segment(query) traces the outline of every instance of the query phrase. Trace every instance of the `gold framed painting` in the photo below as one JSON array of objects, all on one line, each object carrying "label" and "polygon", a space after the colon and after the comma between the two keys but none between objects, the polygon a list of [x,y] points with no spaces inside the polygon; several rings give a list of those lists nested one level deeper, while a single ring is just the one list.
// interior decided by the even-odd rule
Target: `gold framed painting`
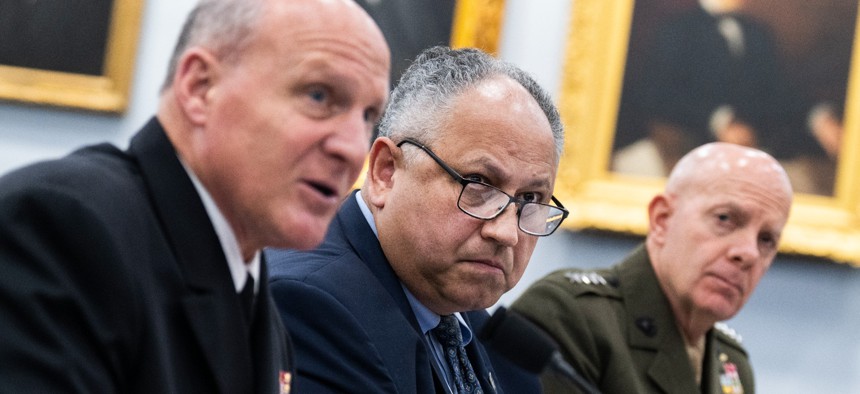
[{"label": "gold framed painting", "polygon": [[498,55],[498,50],[504,12],[505,0],[456,0],[455,12],[451,38],[451,46],[456,48],[469,47],[479,48],[490,54]]},{"label": "gold framed painting", "polygon": [[[640,134],[630,139],[622,125],[637,111],[628,108],[630,97],[653,103],[660,100],[644,93],[632,91],[637,80],[654,81],[645,71],[653,63],[641,57],[662,51],[653,43],[640,48],[646,40],[642,32],[653,32],[653,40],[660,36],[662,22],[668,23],[688,10],[677,4],[687,3],[686,8],[699,8],[698,1],[576,0],[573,6],[559,104],[567,132],[567,141],[555,192],[572,212],[565,224],[570,228],[593,228],[644,235],[647,229],[646,206],[651,197],[662,189],[667,163],[671,164],[671,155],[665,155],[653,141],[661,128],[647,128],[664,123],[652,120],[640,123]],[[860,117],[860,49],[857,26],[857,0],[825,0],[818,2],[774,0],[746,0],[745,11],[760,12],[749,18],[770,23],[771,37],[782,37],[780,51],[813,65],[804,69],[801,60],[792,69],[786,66],[777,70],[787,75],[782,84],[803,92],[803,79],[809,76],[825,76],[809,83],[817,92],[800,94],[789,104],[781,104],[793,110],[761,124],[769,127],[790,117],[801,118],[808,123],[791,129],[811,128],[820,103],[830,96],[830,111],[839,131],[834,150],[819,149],[822,158],[830,153],[831,164],[820,167],[801,167],[809,180],[816,181],[832,172],[831,182],[818,189],[796,187],[795,203],[781,245],[781,252],[814,256],[860,265]],[[812,129],[790,137],[767,137],[760,133],[759,141],[771,138],[775,152],[797,152],[816,143]],[[639,173],[622,167],[620,140],[642,141],[650,137],[651,145],[640,145],[637,167],[653,169],[652,173]],[[840,53],[803,53],[804,48],[829,48],[846,48]],[[771,152],[789,167],[796,155]],[[658,113],[660,108],[644,106],[638,112]],[[747,51],[756,50],[751,41],[753,33],[747,33]],[[790,18],[794,13],[812,21],[801,23]],[[819,13],[817,18],[810,18],[810,12],[823,10],[831,14]],[[832,63],[811,61],[828,55]],[[675,107],[700,98],[691,96]],[[696,93],[704,96],[711,91],[704,88]],[[710,116],[706,125],[713,126],[715,116]],[[641,157],[658,158],[650,164]],[[642,23],[651,23],[651,28],[642,30]]]},{"label": "gold framed painting", "polygon": [[395,85],[404,71],[410,66],[417,55],[427,48],[437,45],[450,45],[454,47],[475,47],[496,55],[504,5],[504,0],[405,0],[391,1],[369,0],[355,0],[376,22],[388,42],[391,56],[391,86]]},{"label": "gold framed painting", "polygon": [[54,106],[111,113],[122,113],[127,107],[142,9],[143,0],[100,0],[85,2],[54,1],[50,2],[6,2],[0,5],[0,30],[4,39],[0,46],[0,99],[24,103]]}]

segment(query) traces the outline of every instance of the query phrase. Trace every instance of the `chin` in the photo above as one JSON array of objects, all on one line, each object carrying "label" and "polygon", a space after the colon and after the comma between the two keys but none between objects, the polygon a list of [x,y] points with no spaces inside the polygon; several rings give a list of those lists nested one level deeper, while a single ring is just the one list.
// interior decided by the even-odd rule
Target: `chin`
[{"label": "chin", "polygon": [[722,321],[730,319],[736,315],[739,309],[732,305],[721,305],[710,308],[712,314],[717,321]]},{"label": "chin", "polygon": [[313,249],[320,245],[324,239],[325,229],[299,227],[297,228],[292,228],[282,233],[282,238],[284,245],[280,246],[283,248],[302,250],[308,250]]},{"label": "chin", "polygon": [[490,307],[494,305],[500,298],[502,294],[491,294],[493,295],[486,294],[482,294],[484,295],[477,296],[471,299],[469,303],[470,304],[469,308],[464,310],[472,310],[485,309]]}]

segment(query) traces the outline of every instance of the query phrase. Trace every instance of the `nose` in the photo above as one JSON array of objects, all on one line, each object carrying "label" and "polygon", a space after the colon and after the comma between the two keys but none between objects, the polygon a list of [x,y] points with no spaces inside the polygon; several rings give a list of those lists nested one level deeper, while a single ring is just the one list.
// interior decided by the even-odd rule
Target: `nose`
[{"label": "nose", "polygon": [[365,120],[364,112],[361,110],[354,110],[342,114],[334,125],[334,133],[324,141],[324,149],[327,153],[336,157],[345,162],[349,167],[351,172],[357,174],[362,167],[370,146],[370,140],[372,128],[371,124]]},{"label": "nose", "polygon": [[737,236],[729,250],[729,258],[734,262],[740,264],[741,268],[745,269],[753,265],[753,263],[761,257],[761,252],[759,248],[759,238],[758,233],[754,231],[744,232]]},{"label": "nose", "polygon": [[493,219],[484,221],[482,228],[482,235],[487,238],[493,239],[505,246],[513,247],[518,243],[518,239],[520,232],[518,225],[517,204],[509,204],[503,212]]}]

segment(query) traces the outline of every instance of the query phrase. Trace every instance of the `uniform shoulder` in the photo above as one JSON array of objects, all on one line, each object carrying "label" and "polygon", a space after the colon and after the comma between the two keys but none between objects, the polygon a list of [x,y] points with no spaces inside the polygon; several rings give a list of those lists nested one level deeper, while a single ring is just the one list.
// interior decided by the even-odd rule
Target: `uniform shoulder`
[{"label": "uniform shoulder", "polygon": [[107,144],[102,144],[83,148],[61,158],[34,163],[9,172],[0,179],[4,195],[22,195],[49,191],[55,193],[79,196],[83,200],[97,200],[101,194],[110,199],[122,200],[125,196],[116,195],[133,188],[133,194],[140,194],[137,185],[139,178],[132,162],[119,149]]},{"label": "uniform shoulder", "polygon": [[565,269],[554,272],[542,280],[562,289],[566,292],[571,293],[575,296],[590,294],[611,297],[620,297],[620,293],[618,289],[618,280],[616,275],[611,270],[597,270]]},{"label": "uniform shoulder", "polygon": [[730,327],[724,322],[719,322],[714,325],[714,331],[716,339],[720,342],[724,343],[744,352],[745,354],[745,351],[742,345],[742,336],[734,329]]}]

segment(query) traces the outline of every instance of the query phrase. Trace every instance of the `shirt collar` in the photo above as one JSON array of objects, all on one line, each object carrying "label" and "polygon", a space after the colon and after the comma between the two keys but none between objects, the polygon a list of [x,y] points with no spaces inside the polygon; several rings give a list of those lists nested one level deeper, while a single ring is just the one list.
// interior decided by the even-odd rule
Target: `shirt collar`
[{"label": "shirt collar", "polygon": [[[441,317],[418,301],[415,297],[401,282],[401,286],[405,294],[415,316],[418,321],[422,334],[426,334],[440,323]],[[369,208],[363,199],[360,190],[355,195],[356,200],[363,215],[373,232],[378,237],[378,233],[373,216]],[[460,325],[464,346],[468,344],[472,338],[472,334],[471,330],[460,313],[455,313]]]},{"label": "shirt collar", "polygon": [[250,261],[246,263],[242,257],[241,250],[234,232],[224,216],[204,186],[180,157],[180,162],[191,180],[201,199],[219,240],[229,268],[236,291],[239,292],[244,288],[249,272],[254,280],[254,293],[258,293],[261,259],[261,252],[257,250]]},{"label": "shirt collar", "polygon": [[355,197],[362,213],[365,219],[371,228],[375,236],[378,238],[378,231],[375,225],[375,221],[374,221],[372,213],[362,197],[361,190],[360,190],[355,193]]}]

